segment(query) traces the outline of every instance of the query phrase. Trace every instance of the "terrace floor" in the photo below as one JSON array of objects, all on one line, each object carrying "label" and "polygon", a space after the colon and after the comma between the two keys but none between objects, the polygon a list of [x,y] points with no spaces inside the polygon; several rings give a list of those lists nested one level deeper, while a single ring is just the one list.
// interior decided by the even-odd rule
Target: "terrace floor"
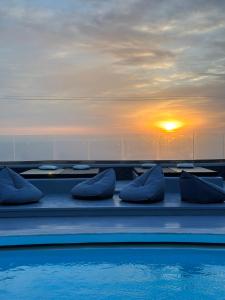
[{"label": "terrace floor", "polygon": [[0,219],[0,247],[35,245],[85,244],[90,243],[94,244],[103,243],[131,243],[135,242],[154,243],[190,243],[225,244],[225,220],[223,216],[135,216],[110,217],[106,217],[80,217],[48,218],[44,217],[40,218],[8,218]]},{"label": "terrace floor", "polygon": [[46,234],[58,234],[93,233],[119,233],[130,232],[161,233],[190,233],[225,234],[225,218],[222,216],[147,216],[138,216],[134,217],[130,216],[109,216],[105,217],[75,217],[66,217],[62,218],[56,217],[52,217],[48,218],[44,217],[40,218],[8,218],[0,219],[0,236],[15,235]]}]

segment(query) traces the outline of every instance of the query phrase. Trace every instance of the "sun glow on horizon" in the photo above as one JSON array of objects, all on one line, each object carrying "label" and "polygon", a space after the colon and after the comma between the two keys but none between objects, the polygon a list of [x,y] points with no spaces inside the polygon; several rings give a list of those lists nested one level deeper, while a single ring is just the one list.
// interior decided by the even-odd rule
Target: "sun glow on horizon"
[{"label": "sun glow on horizon", "polygon": [[172,132],[184,126],[184,123],[182,121],[174,120],[166,120],[168,121],[163,121],[157,122],[156,126],[162,129],[167,132]]}]

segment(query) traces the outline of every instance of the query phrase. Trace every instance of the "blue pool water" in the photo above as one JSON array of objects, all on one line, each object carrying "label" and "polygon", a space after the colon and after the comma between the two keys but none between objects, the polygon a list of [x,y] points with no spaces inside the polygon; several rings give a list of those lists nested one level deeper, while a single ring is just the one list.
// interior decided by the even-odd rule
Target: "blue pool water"
[{"label": "blue pool water", "polygon": [[225,249],[207,248],[171,248],[136,247],[91,248],[35,249],[29,250],[0,250],[0,300],[14,299],[28,300],[81,300],[123,299],[172,300],[199,300],[204,299],[221,300],[225,299]]}]

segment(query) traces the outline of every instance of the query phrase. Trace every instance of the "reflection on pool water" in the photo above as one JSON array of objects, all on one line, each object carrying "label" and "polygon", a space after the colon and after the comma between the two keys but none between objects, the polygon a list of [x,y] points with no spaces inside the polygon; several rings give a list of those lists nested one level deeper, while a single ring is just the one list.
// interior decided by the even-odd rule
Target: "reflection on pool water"
[{"label": "reflection on pool water", "polygon": [[116,247],[102,248],[74,248],[52,249],[10,250],[0,250],[0,300],[14,299],[31,300],[59,300],[63,299],[67,300],[118,299],[143,299],[160,300],[167,299],[198,300],[205,299],[220,300],[225,299],[225,249],[207,248],[180,248],[124,247],[120,248]]}]

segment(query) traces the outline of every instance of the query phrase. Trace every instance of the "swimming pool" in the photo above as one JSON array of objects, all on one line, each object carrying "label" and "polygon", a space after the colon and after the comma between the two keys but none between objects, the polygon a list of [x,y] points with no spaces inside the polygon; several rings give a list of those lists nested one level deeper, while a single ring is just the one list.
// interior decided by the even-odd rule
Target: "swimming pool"
[{"label": "swimming pool", "polygon": [[96,299],[131,299],[156,299],[209,300],[207,299],[220,300],[225,299],[225,249],[213,247],[167,246],[150,246],[119,245],[115,246],[81,247],[42,248],[14,249],[0,250],[0,300],[12,299],[35,300],[45,299],[49,300]]}]

